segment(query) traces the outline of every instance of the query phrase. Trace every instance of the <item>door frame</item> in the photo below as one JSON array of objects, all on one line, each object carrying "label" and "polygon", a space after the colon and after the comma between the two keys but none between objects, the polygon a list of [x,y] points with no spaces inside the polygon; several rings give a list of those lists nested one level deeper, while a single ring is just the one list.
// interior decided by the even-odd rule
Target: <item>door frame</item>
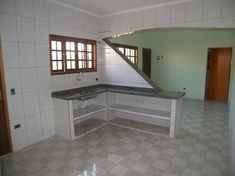
[{"label": "door frame", "polygon": [[230,87],[231,81],[232,62],[233,57],[232,59],[233,53],[233,47],[208,47],[207,50],[207,54],[206,52],[207,56],[206,68],[206,72],[205,87],[204,96],[204,100],[207,101],[207,85],[208,77],[207,79],[208,75],[207,69],[208,67],[208,57],[209,49],[222,49],[231,48],[232,52],[231,55],[230,64],[230,68],[229,72],[230,71],[229,75],[228,90],[227,95],[228,93],[227,98],[227,104],[229,100]]},{"label": "door frame", "polygon": [[9,149],[9,152],[12,152],[13,150],[11,135],[10,125],[8,109],[7,96],[5,82],[4,70],[3,59],[2,49],[1,38],[0,39],[0,73],[1,79],[0,79],[2,87],[2,96],[4,108],[5,122],[5,126],[7,131],[7,135],[8,141],[7,141]]}]

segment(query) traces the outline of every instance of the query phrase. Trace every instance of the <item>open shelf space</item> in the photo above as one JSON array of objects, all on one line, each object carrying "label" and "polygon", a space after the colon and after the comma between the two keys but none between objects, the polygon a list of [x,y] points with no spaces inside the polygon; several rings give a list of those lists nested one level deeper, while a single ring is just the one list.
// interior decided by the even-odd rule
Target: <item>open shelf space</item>
[{"label": "open shelf space", "polygon": [[169,135],[169,128],[152,124],[141,122],[133,120],[127,119],[116,117],[110,121],[111,123],[119,125],[125,127],[132,128],[138,130],[140,130],[146,132],[160,134],[165,135]]},{"label": "open shelf space", "polygon": [[91,119],[86,120],[79,123],[76,123],[74,127],[75,131],[75,136],[80,136],[89,132],[105,124],[106,122],[106,121],[99,119],[95,118],[91,118]]},{"label": "open shelf space", "polygon": [[145,116],[157,118],[165,120],[170,120],[170,117],[171,113],[167,111],[156,110],[144,108],[130,106],[126,105],[119,104],[115,104],[113,105],[108,107],[109,109],[116,110],[124,112],[131,113],[139,115],[143,115]]},{"label": "open shelf space", "polygon": [[90,115],[92,114],[100,111],[106,109],[106,106],[100,105],[91,104],[89,105],[88,105],[84,108],[78,108],[73,110],[74,121],[75,120],[76,120],[85,116]]}]

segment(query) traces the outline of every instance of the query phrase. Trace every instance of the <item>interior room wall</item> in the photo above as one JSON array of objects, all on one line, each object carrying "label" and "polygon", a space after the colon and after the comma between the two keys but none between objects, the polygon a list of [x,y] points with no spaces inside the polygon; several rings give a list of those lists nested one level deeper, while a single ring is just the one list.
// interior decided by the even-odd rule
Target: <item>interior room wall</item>
[{"label": "interior room wall", "polygon": [[[84,73],[81,81],[76,81],[77,74],[73,74],[54,76],[50,76],[49,59],[49,43],[48,38],[49,34],[54,34],[92,39],[100,40],[99,36],[100,22],[99,18],[70,9],[53,3],[49,3],[48,0],[0,0],[0,31],[3,54],[8,106],[10,122],[13,147],[14,151],[51,136],[55,134],[54,127],[54,122],[51,91],[59,90],[82,86],[85,86],[97,83],[95,80],[96,76],[101,78],[98,82],[102,81],[102,76],[101,70],[103,70],[102,65],[100,60],[98,60],[98,72],[94,73]],[[10,89],[15,88],[15,95],[11,95]],[[20,124],[21,128],[14,129],[15,124]],[[98,58],[100,52],[98,43]]]},{"label": "interior room wall", "polygon": [[[234,48],[233,51],[232,59],[235,59],[235,47],[234,43],[235,33],[234,31],[222,31],[208,30],[204,31],[194,30],[175,30],[177,31],[153,32],[151,36],[152,60],[152,78],[156,83],[160,85],[163,90],[185,91],[188,98],[204,99],[205,91],[206,76],[207,62],[207,58],[208,48],[230,47]],[[157,60],[157,56],[163,56],[163,59]],[[185,90],[182,88],[186,88]]]}]

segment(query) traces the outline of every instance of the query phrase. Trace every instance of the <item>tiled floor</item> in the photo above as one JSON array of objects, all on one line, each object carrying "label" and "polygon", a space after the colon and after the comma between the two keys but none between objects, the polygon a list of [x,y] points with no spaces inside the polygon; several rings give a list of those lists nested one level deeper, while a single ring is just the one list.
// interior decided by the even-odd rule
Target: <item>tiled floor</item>
[{"label": "tiled floor", "polygon": [[167,137],[146,134],[123,128],[110,125],[107,125],[74,141],[69,142],[57,137],[53,137],[33,145],[3,158],[2,160],[4,175],[25,176],[29,175],[38,176],[59,176],[63,175],[70,176],[121,176],[125,175],[130,176],[208,176],[228,176],[228,119],[227,106],[221,103],[186,100],[183,105],[183,121],[181,134],[175,139]]}]

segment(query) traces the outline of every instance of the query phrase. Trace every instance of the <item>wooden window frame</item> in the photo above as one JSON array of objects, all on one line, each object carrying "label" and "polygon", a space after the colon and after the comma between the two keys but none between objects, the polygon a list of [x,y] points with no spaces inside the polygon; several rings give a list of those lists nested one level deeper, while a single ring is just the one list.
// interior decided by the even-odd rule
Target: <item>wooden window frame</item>
[{"label": "wooden window frame", "polygon": [[135,50],[134,57],[134,63],[128,58],[133,64],[137,65],[138,63],[138,47],[136,46],[127,45],[123,44],[115,43],[113,44],[118,48],[119,47],[124,48],[124,53],[123,54],[128,57],[125,52],[126,49],[134,49]]},{"label": "wooden window frame", "polygon": [[[97,70],[97,41],[95,40],[85,39],[72,37],[56,35],[50,34],[49,36],[50,64],[51,75],[55,75],[68,74],[83,72],[96,72]],[[88,52],[86,48],[90,43],[92,46],[92,68],[80,68],[79,70],[78,62],[79,64],[78,51],[78,43],[82,43],[85,44],[85,48],[84,53],[85,57],[84,61],[86,61],[86,66],[88,62],[87,58],[87,54]],[[53,60],[52,59],[52,47],[51,42],[54,41],[59,41],[61,42],[62,52],[62,70],[53,70],[52,67]],[[75,55],[75,69],[68,69],[67,66],[66,51],[70,51],[71,50],[66,50],[66,42],[74,42],[75,44],[75,51],[74,49]]]}]

